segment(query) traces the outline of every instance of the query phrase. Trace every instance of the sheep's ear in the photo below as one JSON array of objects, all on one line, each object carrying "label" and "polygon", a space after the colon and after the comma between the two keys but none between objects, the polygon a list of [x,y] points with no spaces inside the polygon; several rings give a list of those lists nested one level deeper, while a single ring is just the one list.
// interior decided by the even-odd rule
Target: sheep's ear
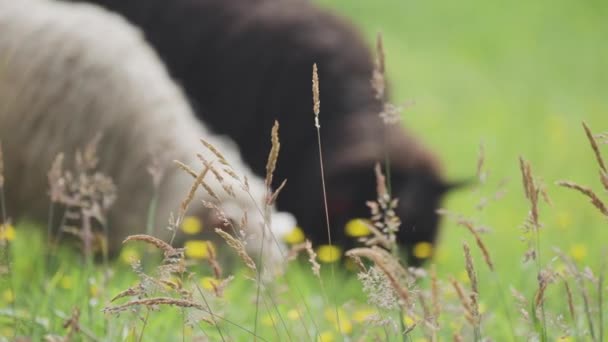
[{"label": "sheep's ear", "polygon": [[445,193],[454,190],[458,190],[463,188],[467,188],[476,184],[477,184],[477,178],[473,177],[468,178],[464,179],[461,180],[448,182],[444,182],[440,184],[440,191],[441,193]]}]

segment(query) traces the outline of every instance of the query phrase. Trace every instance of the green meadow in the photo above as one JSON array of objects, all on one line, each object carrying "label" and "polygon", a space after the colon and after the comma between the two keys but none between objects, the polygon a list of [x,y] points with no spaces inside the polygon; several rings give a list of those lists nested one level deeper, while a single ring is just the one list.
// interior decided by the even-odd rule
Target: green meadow
[{"label": "green meadow", "polygon": [[[555,184],[564,179],[592,189],[599,199],[608,204],[608,184],[602,187],[598,163],[582,125],[583,120],[596,136],[608,130],[608,1],[476,1],[319,0],[324,5],[352,19],[373,48],[377,32],[382,32],[392,103],[404,105],[401,122],[441,157],[446,177],[451,180],[479,179],[478,164],[483,159],[481,183],[449,193],[442,206],[453,215],[443,218],[440,241],[426,267],[400,284],[409,292],[409,304],[405,304],[385,276],[379,276],[371,291],[373,297],[383,293],[395,305],[384,307],[365,290],[352,269],[345,269],[338,263],[321,263],[321,278],[315,277],[306,256],[289,264],[286,275],[262,287],[249,269],[240,266],[221,277],[234,276],[218,296],[218,281],[204,255],[189,255],[186,272],[171,275],[171,281],[161,286],[141,275],[141,271],[154,275],[159,256],[135,242],[110,265],[86,263],[76,249],[61,248],[52,258],[47,257],[44,230],[24,222],[0,238],[8,239],[9,267],[3,268],[0,292],[0,340],[99,341],[265,341],[472,341],[597,341],[608,340],[604,303],[607,292],[604,267],[608,259],[608,214],[602,214],[583,193]],[[103,312],[104,307],[128,303],[138,296],[121,298],[110,304],[110,299],[128,288],[136,287],[144,279],[139,298],[185,298],[201,307],[185,307],[181,304],[134,304],[121,313]],[[538,190],[538,227],[530,229],[528,222],[531,207],[523,183],[519,157],[528,161]],[[473,234],[457,222],[458,217],[472,223],[491,259],[494,271],[490,270]],[[463,241],[470,246],[476,281],[472,281],[466,270]],[[608,135],[596,139],[601,153],[608,161]],[[132,270],[131,258],[146,258],[141,269]],[[453,284],[458,283],[466,296],[463,302]],[[525,260],[533,249],[536,258]]]}]

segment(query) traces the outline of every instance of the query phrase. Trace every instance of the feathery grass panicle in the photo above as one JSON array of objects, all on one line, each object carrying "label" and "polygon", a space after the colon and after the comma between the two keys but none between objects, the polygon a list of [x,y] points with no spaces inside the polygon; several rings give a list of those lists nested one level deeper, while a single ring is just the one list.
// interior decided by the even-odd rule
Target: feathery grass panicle
[{"label": "feathery grass panicle", "polygon": [[180,168],[189,174],[194,178],[196,179],[198,175],[192,168],[178,160],[174,160],[173,162]]},{"label": "feathery grass panicle", "polygon": [[175,306],[185,308],[194,308],[203,311],[207,312],[207,308],[200,304],[193,301],[188,300],[169,297],[157,297],[155,298],[149,298],[143,299],[133,300],[121,305],[107,307],[103,309],[104,313],[116,314],[127,310],[132,307],[137,306],[142,306],[151,307],[163,305]]},{"label": "feathery grass panicle", "polygon": [[320,89],[319,83],[318,68],[316,63],[313,64],[312,78],[312,82],[313,104],[313,111],[315,115],[315,127],[318,128],[320,127],[319,119],[320,109],[320,92],[319,87]]},{"label": "feathery grass panicle", "polygon": [[230,167],[230,165],[221,152],[213,145],[205,140],[201,138],[200,141],[209,151],[217,157],[220,163],[226,166]]},{"label": "feathery grass panicle", "polygon": [[598,164],[601,169],[604,173],[608,172],[600,151],[595,138],[586,123],[583,120],[582,125],[584,129],[595,156]]},{"label": "feathery grass panicle", "polygon": [[489,251],[485,244],[483,242],[479,233],[470,220],[460,219],[457,223],[467,228],[468,231],[474,236],[476,243],[482,254],[485,262],[491,271],[494,271],[494,265],[491,259]]},{"label": "feathery grass panicle", "polygon": [[558,185],[575,190],[581,193],[590,199],[591,203],[604,215],[608,217],[608,208],[604,202],[595,194],[593,190],[584,186],[582,186],[570,181],[558,181],[557,184]]},{"label": "feathery grass panicle", "polygon": [[433,311],[432,315],[436,326],[438,324],[438,320],[441,312],[441,308],[439,288],[438,280],[437,275],[436,264],[431,265],[431,296]]},{"label": "feathery grass panicle", "polygon": [[478,294],[479,293],[478,288],[478,282],[477,277],[469,247],[468,243],[464,242],[463,243],[463,247],[465,259],[466,271],[469,279],[471,283],[471,287],[473,292]]},{"label": "feathery grass panicle", "polygon": [[254,272],[258,271],[254,261],[248,254],[245,249],[245,247],[242,242],[220,228],[215,228],[215,232],[223,238],[229,246],[235,250],[245,265]]},{"label": "feathery grass panicle", "polygon": [[271,132],[271,147],[267,161],[266,168],[266,178],[265,180],[266,186],[269,190],[271,188],[274,171],[275,171],[279,153],[280,148],[279,133],[278,135],[279,127],[279,123],[275,119]]},{"label": "feathery grass panicle", "polygon": [[190,189],[188,193],[180,205],[180,210],[178,216],[178,225],[180,224],[188,209],[191,203],[198,188],[203,182],[204,178],[210,169],[211,162],[209,165],[205,165],[205,167],[202,171],[198,173],[193,184]]},{"label": "feathery grass panicle", "polygon": [[392,288],[402,302],[400,305],[406,307],[410,305],[411,297],[407,286],[401,285],[401,280],[407,278],[407,272],[391,254],[383,249],[376,247],[370,248],[355,248],[346,252],[346,256],[352,257],[353,256],[361,258],[362,257],[369,259],[382,271],[388,280]]},{"label": "feathery grass panicle", "polygon": [[311,240],[306,240],[304,244],[305,244],[305,249],[307,253],[309,258],[308,260],[311,265],[311,269],[314,275],[318,278],[320,278],[320,271],[321,267],[319,263],[317,261],[317,256],[314,250],[310,241]]},{"label": "feathery grass panicle", "polygon": [[574,307],[572,292],[568,283],[566,279],[564,279],[563,282],[566,293],[568,306],[569,311],[571,318],[573,322],[576,322],[575,308]]},{"label": "feathery grass panicle", "polygon": [[384,100],[385,96],[386,83],[385,76],[385,56],[382,38],[382,34],[378,32],[376,36],[376,56],[374,64],[374,68],[372,76],[371,83],[373,89],[375,93],[375,98],[379,100]]},{"label": "feathery grass panicle", "polygon": [[166,242],[158,238],[149,235],[141,234],[131,235],[126,238],[123,242],[123,244],[133,241],[139,241],[144,242],[150,244],[163,251],[163,252],[166,257],[170,257],[175,256],[179,254],[179,249],[176,249]]}]

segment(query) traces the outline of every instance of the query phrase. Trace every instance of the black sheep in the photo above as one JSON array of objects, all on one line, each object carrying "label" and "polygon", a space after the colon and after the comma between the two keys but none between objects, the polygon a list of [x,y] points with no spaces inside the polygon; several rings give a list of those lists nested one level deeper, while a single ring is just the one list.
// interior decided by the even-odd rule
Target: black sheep
[{"label": "black sheep", "polygon": [[327,242],[319,167],[316,132],[313,123],[311,92],[311,71],[313,63],[318,63],[321,93],[321,128],[325,158],[328,198],[333,240],[347,247],[351,245],[342,228],[349,218],[370,216],[365,202],[376,198],[373,165],[384,160],[386,155],[390,158],[393,195],[401,199],[397,212],[403,223],[397,240],[410,251],[413,244],[420,242],[434,242],[437,235],[438,218],[435,212],[442,196],[449,187],[441,178],[438,164],[433,154],[401,127],[384,125],[378,115],[384,104],[376,98],[370,82],[374,65],[369,48],[354,28],[344,20],[306,1],[245,0],[91,0],[121,14],[143,29],[145,36],[167,65],[171,75],[182,85],[199,117],[217,132],[227,134],[237,142],[247,163],[259,174],[263,174],[270,145],[267,138],[273,121],[277,119],[281,125],[281,148],[276,179],[288,178],[288,185],[279,197],[278,208],[294,213],[308,237],[316,244]]}]

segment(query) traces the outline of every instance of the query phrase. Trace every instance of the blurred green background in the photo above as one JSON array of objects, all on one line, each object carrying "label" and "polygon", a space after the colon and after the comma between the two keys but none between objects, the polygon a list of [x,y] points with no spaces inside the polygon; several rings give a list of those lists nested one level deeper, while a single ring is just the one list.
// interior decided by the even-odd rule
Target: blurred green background
[{"label": "blurred green background", "polygon": [[[528,209],[521,185],[518,155],[529,160],[536,175],[543,179],[554,206],[541,206],[541,220],[545,226],[541,239],[544,247],[557,246],[576,255],[579,261],[595,265],[601,249],[608,244],[608,223],[580,194],[554,185],[556,180],[569,179],[591,187],[607,201],[598,179],[598,168],[581,126],[584,119],[595,133],[608,130],[608,1],[483,1],[467,0],[454,2],[386,0],[366,1],[340,0],[321,0],[320,3],[352,19],[372,46],[377,32],[383,35],[393,102],[400,103],[412,100],[416,103],[403,112],[404,124],[409,127],[440,155],[450,180],[475,176],[479,144],[483,142],[489,174],[487,183],[480,193],[467,190],[452,193],[444,204],[447,208],[473,217],[493,231],[486,238],[501,267],[517,267],[527,246],[519,240]],[[442,240],[437,261],[449,268],[462,265],[461,241],[468,233],[444,220]],[[497,202],[492,202],[482,211],[474,209],[481,196],[491,196],[502,179],[508,179],[505,198]],[[608,145],[603,146],[604,155],[608,159]]]}]

